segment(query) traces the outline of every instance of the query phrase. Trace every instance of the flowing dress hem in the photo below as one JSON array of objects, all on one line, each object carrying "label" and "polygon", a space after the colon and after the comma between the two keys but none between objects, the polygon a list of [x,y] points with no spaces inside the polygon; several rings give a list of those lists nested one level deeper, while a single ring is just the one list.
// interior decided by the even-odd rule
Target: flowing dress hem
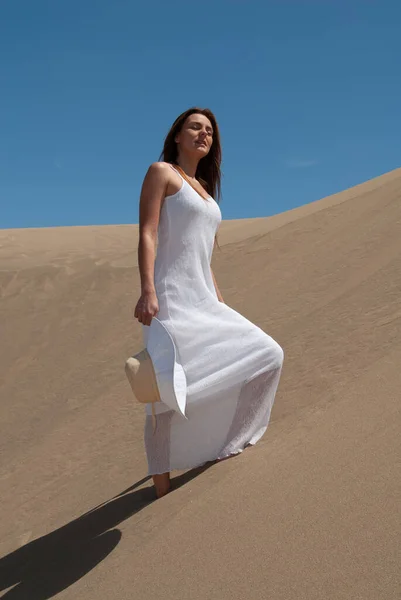
[{"label": "flowing dress hem", "polygon": [[[209,463],[214,463],[217,461],[221,461],[230,457],[236,456],[240,454],[248,447],[255,446],[264,434],[267,428],[264,428],[263,432],[261,432],[256,439],[254,437],[242,447],[237,449],[237,450],[222,454],[219,454],[215,457],[199,463],[182,465],[174,467],[170,467],[170,472],[178,470],[190,470],[198,468],[203,466]],[[161,471],[157,469],[153,471],[149,468],[148,471],[147,476],[150,476],[163,474],[167,471]]]}]

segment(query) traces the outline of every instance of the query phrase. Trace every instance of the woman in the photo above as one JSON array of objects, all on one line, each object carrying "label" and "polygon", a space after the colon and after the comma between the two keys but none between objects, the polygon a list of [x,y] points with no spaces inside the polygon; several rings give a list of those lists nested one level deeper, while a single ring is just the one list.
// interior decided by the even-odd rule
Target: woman
[{"label": "woman", "polygon": [[219,204],[212,198],[220,196],[220,175],[221,151],[218,127],[214,116],[209,109],[192,108],[180,115],[173,124],[165,140],[161,161],[151,165],[145,177],[141,191],[138,256],[141,282],[141,294],[135,309],[135,317],[142,324],[145,344],[154,321],[163,325],[175,347],[175,359],[183,374],[186,386],[185,412],[172,409],[162,402],[157,403],[157,428],[153,431],[149,404],[145,424],[145,444],[150,474],[153,478],[157,496],[161,497],[170,490],[170,470],[193,468],[209,461],[222,459],[241,452],[245,446],[255,444],[266,431],[282,367],[283,352],[280,346],[258,327],[225,304],[211,268],[211,259],[216,234],[222,218]]}]

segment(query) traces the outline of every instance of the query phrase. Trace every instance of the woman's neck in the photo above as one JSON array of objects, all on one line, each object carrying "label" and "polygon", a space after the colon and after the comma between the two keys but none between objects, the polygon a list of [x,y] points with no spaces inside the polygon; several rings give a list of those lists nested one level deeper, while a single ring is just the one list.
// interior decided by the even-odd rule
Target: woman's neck
[{"label": "woman's neck", "polygon": [[176,161],[177,163],[189,178],[195,178],[198,164],[199,160],[195,158],[196,159],[190,158],[192,157],[179,156]]}]

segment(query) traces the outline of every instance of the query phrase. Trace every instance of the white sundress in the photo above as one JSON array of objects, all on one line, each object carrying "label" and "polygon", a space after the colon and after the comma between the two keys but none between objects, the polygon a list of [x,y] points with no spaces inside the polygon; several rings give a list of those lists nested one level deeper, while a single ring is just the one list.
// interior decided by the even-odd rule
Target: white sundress
[{"label": "white sundress", "polygon": [[[218,300],[211,273],[211,261],[215,236],[222,219],[220,208],[213,198],[205,200],[182,178],[182,187],[178,192],[165,198],[161,210],[158,231],[158,244],[154,275],[156,292],[159,304],[159,313],[149,326],[142,325],[143,338],[154,363],[162,402],[156,403],[156,430],[152,425],[151,404],[146,405],[145,442],[149,475],[164,473],[172,470],[193,468],[207,462],[241,452],[249,444],[254,445],[266,431],[283,364],[283,349],[260,328],[224,303]],[[168,372],[170,392],[163,385],[161,373],[166,356],[174,364]],[[166,349],[169,343],[173,349],[170,354]],[[162,348],[162,352],[158,354],[154,347]]]}]

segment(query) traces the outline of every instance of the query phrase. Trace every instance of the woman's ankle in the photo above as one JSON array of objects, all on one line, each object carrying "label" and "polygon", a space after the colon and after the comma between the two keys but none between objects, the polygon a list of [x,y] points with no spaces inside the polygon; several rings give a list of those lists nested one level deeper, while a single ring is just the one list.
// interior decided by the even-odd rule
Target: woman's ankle
[{"label": "woman's ankle", "polygon": [[152,476],[154,485],[156,492],[157,497],[159,498],[165,495],[169,492],[171,488],[170,478],[170,474],[168,471],[167,473],[159,474]]}]

